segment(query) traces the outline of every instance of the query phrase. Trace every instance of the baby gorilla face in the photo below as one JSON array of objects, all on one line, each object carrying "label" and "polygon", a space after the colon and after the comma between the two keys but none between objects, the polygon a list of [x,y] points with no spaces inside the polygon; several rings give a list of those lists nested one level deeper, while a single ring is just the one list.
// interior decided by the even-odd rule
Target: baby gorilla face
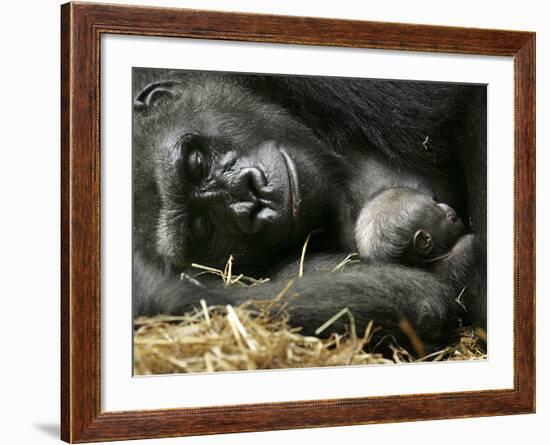
[{"label": "baby gorilla face", "polygon": [[435,256],[447,252],[455,245],[458,240],[465,232],[465,226],[453,208],[444,203],[438,203],[433,199],[419,193],[411,209],[411,213],[417,222],[418,229],[413,236],[413,244],[417,253],[423,255]]}]

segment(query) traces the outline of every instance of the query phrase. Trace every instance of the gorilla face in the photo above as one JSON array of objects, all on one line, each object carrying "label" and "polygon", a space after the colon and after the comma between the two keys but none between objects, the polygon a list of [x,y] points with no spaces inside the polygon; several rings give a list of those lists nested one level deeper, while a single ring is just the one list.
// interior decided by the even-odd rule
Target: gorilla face
[{"label": "gorilla face", "polygon": [[321,145],[308,128],[302,125],[277,106],[263,102],[236,84],[220,83],[206,79],[201,83],[194,82],[192,90],[176,82],[161,82],[146,88],[137,100],[138,113],[135,146],[146,160],[157,187],[158,199],[156,222],[156,249],[160,257],[170,259],[173,266],[184,268],[190,261],[221,267],[232,254],[242,271],[258,271],[272,264],[294,247],[301,244],[309,231],[324,225],[331,205],[327,186],[332,181],[326,176],[324,165],[330,163],[332,172],[339,160]]},{"label": "gorilla face", "polygon": [[433,256],[448,252],[466,232],[465,226],[453,208],[444,203],[438,203],[431,201],[425,196],[424,201],[417,204],[418,209],[417,214],[422,216],[422,221],[421,226],[423,232],[429,235],[430,245],[433,245],[433,250],[429,253]]}]

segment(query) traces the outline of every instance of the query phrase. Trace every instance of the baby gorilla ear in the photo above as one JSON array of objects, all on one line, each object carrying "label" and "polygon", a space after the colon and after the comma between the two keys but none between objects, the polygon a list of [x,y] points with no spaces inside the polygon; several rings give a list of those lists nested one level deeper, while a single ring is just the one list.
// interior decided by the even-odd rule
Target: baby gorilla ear
[{"label": "baby gorilla ear", "polygon": [[144,111],[164,100],[177,98],[179,95],[178,88],[181,84],[178,82],[167,80],[163,81],[155,82],[148,84],[145,88],[140,91],[134,100],[134,111]]},{"label": "baby gorilla ear", "polygon": [[418,230],[415,234],[413,240],[413,244],[416,251],[421,254],[426,255],[432,251],[433,247],[433,240],[431,235],[427,232],[423,230]]}]

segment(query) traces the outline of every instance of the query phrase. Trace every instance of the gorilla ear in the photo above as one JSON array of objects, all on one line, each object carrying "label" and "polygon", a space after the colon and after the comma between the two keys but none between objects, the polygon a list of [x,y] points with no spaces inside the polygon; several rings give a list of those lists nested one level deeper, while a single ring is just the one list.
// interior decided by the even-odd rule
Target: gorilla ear
[{"label": "gorilla ear", "polygon": [[430,234],[423,230],[419,230],[415,233],[413,241],[414,249],[419,253],[425,255],[429,254],[433,248],[433,240]]},{"label": "gorilla ear", "polygon": [[167,99],[173,99],[179,96],[178,88],[181,84],[178,82],[166,80],[167,81],[161,81],[150,83],[140,91],[134,100],[134,111],[144,111],[155,105],[155,104]]}]

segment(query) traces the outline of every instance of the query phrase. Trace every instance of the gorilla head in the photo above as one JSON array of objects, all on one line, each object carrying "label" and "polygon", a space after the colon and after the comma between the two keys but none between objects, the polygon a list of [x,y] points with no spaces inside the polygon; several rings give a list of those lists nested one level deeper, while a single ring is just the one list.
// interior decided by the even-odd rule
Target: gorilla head
[{"label": "gorilla head", "polygon": [[[242,270],[259,270],[274,263],[295,246],[302,243],[308,232],[326,224],[332,206],[329,185],[337,182],[339,157],[322,147],[310,129],[294,119],[283,109],[251,94],[235,82],[222,82],[212,77],[196,78],[188,83],[170,81],[150,83],[137,97],[134,105],[137,110],[133,145],[138,152],[138,168],[147,168],[153,176],[160,203],[157,216],[149,209],[147,218],[157,217],[153,233],[146,234],[153,238],[157,254],[178,268],[184,268],[190,260],[219,268],[232,254]],[[147,225],[139,211],[137,225]],[[135,201],[142,201],[142,196],[135,196]]]}]

